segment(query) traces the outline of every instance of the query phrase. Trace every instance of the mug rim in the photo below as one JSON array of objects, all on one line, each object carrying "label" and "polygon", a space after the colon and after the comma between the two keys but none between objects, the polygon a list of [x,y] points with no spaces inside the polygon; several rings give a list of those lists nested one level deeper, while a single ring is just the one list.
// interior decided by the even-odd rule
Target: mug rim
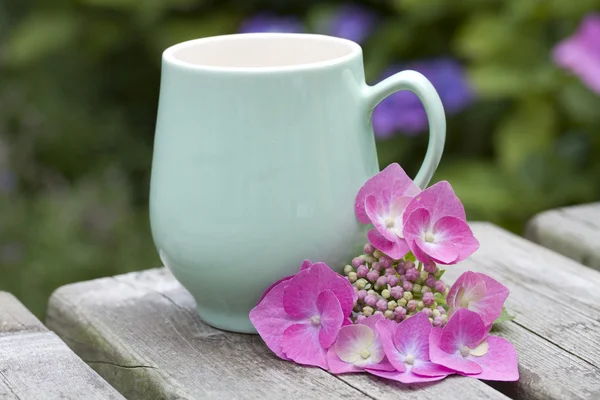
[{"label": "mug rim", "polygon": [[[229,72],[262,73],[307,70],[334,67],[344,64],[362,54],[362,49],[360,45],[353,41],[346,39],[322,34],[304,33],[288,33],[266,32],[264,33],[241,33],[213,36],[189,40],[175,44],[169,47],[163,52],[162,57],[163,61],[176,66],[191,70],[211,72]],[[349,50],[347,54],[320,61],[316,61],[296,64],[275,66],[223,66],[195,63],[183,60],[175,55],[176,52],[200,44],[242,40],[250,37],[257,38],[303,38],[325,43],[333,43],[346,46]]]}]

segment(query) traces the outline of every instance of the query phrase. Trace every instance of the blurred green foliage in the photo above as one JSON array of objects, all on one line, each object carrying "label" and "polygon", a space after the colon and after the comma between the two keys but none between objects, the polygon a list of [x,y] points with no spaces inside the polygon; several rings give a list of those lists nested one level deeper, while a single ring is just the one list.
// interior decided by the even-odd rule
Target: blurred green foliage
[{"label": "blurred green foliage", "polygon": [[[61,284],[160,265],[149,234],[147,211],[149,174],[160,73],[160,54],[167,46],[188,39],[234,32],[244,18],[261,9],[301,16],[311,28],[342,4],[334,1],[236,0],[14,0],[0,4],[0,167],[8,177],[0,194],[0,288],[14,293],[38,315],[43,314],[49,293]],[[447,150],[435,179],[449,179],[466,207],[470,219],[488,220],[518,232],[534,213],[554,207],[600,199],[600,97],[554,65],[549,54],[557,42],[573,32],[583,15],[600,7],[600,0],[459,0],[373,0],[360,3],[377,10],[383,19],[363,46],[368,79],[371,83],[392,62],[447,55],[462,60],[478,97],[474,105],[449,120]],[[412,174],[416,173],[425,151],[427,135],[414,137],[398,136],[379,143],[381,165],[397,160]]]}]

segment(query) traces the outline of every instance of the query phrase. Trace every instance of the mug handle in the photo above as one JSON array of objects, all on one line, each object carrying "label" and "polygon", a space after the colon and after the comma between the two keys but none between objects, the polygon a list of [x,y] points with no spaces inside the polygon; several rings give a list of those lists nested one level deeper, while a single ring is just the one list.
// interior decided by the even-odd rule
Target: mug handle
[{"label": "mug handle", "polygon": [[414,180],[415,184],[423,190],[430,181],[440,161],[442,155],[445,142],[446,132],[446,125],[445,114],[441,100],[435,89],[428,79],[418,72],[410,70],[405,70],[391,76],[373,86],[367,86],[366,96],[371,114],[376,105],[390,95],[401,90],[408,90],[416,94],[424,105],[429,125],[429,141],[425,157],[422,165]]}]

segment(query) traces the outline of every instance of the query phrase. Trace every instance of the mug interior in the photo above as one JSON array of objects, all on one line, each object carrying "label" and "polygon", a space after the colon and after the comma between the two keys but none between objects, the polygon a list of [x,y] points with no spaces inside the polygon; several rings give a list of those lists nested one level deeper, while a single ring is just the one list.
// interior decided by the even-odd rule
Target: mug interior
[{"label": "mug interior", "polygon": [[347,58],[361,50],[357,44],[348,40],[321,35],[305,34],[265,33],[240,34],[221,36],[194,40],[178,44],[165,51],[165,56],[175,61],[194,66],[230,68],[265,68],[298,66],[333,62]]}]

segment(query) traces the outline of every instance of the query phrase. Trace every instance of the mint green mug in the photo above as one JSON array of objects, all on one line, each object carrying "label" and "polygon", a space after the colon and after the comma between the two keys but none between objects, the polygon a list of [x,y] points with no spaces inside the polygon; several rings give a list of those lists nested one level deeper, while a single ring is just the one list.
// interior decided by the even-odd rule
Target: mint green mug
[{"label": "mint green mug", "polygon": [[357,191],[366,180],[379,171],[371,120],[374,107],[387,96],[399,90],[410,90],[420,97],[427,112],[430,128],[430,140],[423,165],[414,182],[423,187],[428,184],[440,160],[445,140],[445,117],[441,101],[430,82],[416,71],[403,71],[374,86],[365,84],[361,47],[345,39],[309,34],[260,33],[219,36],[189,41],[172,46],[163,53],[161,87],[151,176],[150,213],[153,238],[163,262],[196,300],[198,313],[205,322],[215,327],[231,331],[254,333],[248,314],[266,288],[276,280],[296,272],[303,260],[322,261],[340,272],[366,241],[366,226],[360,224],[354,213],[354,201]]}]

